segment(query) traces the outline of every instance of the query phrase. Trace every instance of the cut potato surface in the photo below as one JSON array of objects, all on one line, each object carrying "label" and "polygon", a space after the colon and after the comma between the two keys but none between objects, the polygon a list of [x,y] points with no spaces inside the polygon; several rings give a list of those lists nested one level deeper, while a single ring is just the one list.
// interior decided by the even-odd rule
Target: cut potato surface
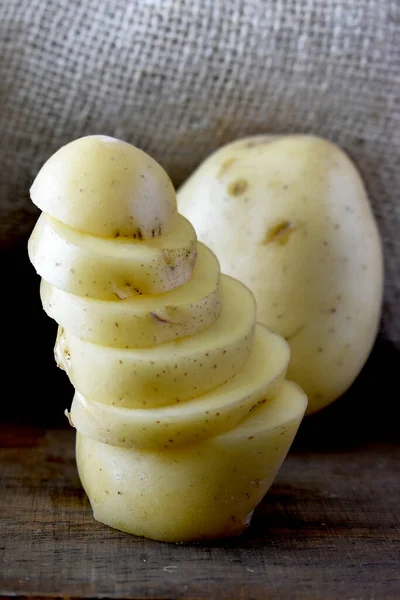
[{"label": "cut potato surface", "polygon": [[261,325],[257,325],[252,351],[244,366],[236,376],[214,390],[183,403],[155,409],[128,409],[105,405],[85,398],[76,391],[71,410],[71,419],[78,432],[93,439],[113,445],[129,447],[168,448],[190,444],[219,434],[235,427],[244,416],[257,404],[275,396],[282,384],[288,364],[290,354],[288,345],[281,337],[274,334]]},{"label": "cut potato surface", "polygon": [[141,241],[126,238],[102,239],[79,232],[42,213],[31,235],[28,246],[29,257],[37,272],[44,280],[61,289],[76,295],[107,300],[123,299],[143,294],[155,294],[167,292],[187,282],[192,274],[196,258],[197,244],[195,231],[189,222],[183,217],[178,215],[169,234],[149,240]]},{"label": "cut potato surface", "polygon": [[32,200],[41,210],[73,228],[96,236],[113,238],[118,235],[142,239],[150,239],[167,232],[171,229],[177,212],[175,192],[169,177],[159,164],[146,154],[128,143],[106,136],[97,135],[80,138],[62,147],[43,165],[30,190]]},{"label": "cut potato surface", "polygon": [[196,335],[150,348],[134,349],[121,349],[98,345],[84,341],[64,330],[58,338],[55,351],[58,365],[65,369],[75,388],[84,396],[103,403],[134,408],[153,407],[184,401],[204,393],[224,383],[239,372],[250,354],[253,341],[256,305],[253,295],[243,284],[227,276],[222,276],[222,311],[220,317],[206,330]]},{"label": "cut potato surface", "polygon": [[164,294],[132,297],[124,300],[107,301],[70,294],[42,280],[41,287],[41,298],[44,310],[64,328],[74,335],[94,343],[114,347],[148,347],[195,334],[206,329],[219,317],[221,309],[220,271],[218,261],[213,253],[201,243],[198,247],[198,255],[191,279],[187,283]]},{"label": "cut potato surface", "polygon": [[123,448],[102,443],[77,434],[76,454],[80,478],[91,503],[95,519],[119,530],[158,540],[180,542],[208,539],[237,535],[249,524],[253,510],[268,490],[290,447],[307,405],[307,398],[296,384],[285,382],[277,396],[253,410],[235,429],[205,441],[176,449],[157,451]]}]

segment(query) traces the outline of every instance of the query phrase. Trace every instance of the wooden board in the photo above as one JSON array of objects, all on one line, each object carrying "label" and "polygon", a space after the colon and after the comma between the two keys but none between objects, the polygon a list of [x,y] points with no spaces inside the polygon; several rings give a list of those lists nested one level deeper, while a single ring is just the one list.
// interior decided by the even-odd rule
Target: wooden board
[{"label": "wooden board", "polygon": [[182,599],[264,599],[268,598],[363,599],[400,598],[399,474],[400,470],[398,447],[392,443],[377,443],[348,448],[306,450],[300,446],[293,449],[270,492],[258,510],[251,527],[244,535],[233,540],[201,545],[179,545],[153,542],[118,532],[95,522],[77,476],[74,460],[74,433],[68,428],[41,429],[37,426],[3,424],[0,435],[0,533],[0,595],[63,597]]},{"label": "wooden board", "polygon": [[3,339],[7,343],[2,356],[2,401],[0,434],[0,596],[67,598],[122,598],[172,600],[261,600],[278,598],[308,600],[398,600],[400,596],[399,463],[398,387],[399,353],[381,340],[351,391],[331,407],[304,422],[297,440],[274,485],[255,515],[252,526],[244,535],[234,540],[196,546],[156,543],[117,532],[93,521],[89,505],[79,484],[74,461],[74,436],[61,413],[71,402],[72,389],[65,375],[56,369],[52,355],[56,326],[42,311],[38,291],[39,281],[27,259],[24,243],[18,250],[2,254],[3,278],[6,285],[3,297]]}]

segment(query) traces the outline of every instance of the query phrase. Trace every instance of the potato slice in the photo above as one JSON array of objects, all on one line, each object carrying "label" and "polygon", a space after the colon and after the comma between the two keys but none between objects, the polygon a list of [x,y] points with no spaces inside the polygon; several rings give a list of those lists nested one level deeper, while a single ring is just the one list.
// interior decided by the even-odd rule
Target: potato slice
[{"label": "potato slice", "polygon": [[169,448],[197,442],[234,428],[245,415],[257,404],[275,396],[283,383],[290,356],[289,346],[281,337],[274,334],[262,325],[258,325],[256,329],[254,343],[250,356],[239,373],[225,384],[203,395],[183,403],[155,409],[128,409],[105,405],[85,398],[76,391],[71,410],[71,418],[74,425],[81,434],[105,443],[127,447]]},{"label": "potato slice", "polygon": [[222,276],[222,314],[212,326],[199,334],[150,348],[134,349],[112,348],[86,342],[64,330],[56,342],[55,354],[58,365],[65,369],[74,387],[83,395],[102,403],[134,408],[153,407],[180,402],[204,393],[224,383],[237,374],[250,354],[253,340],[256,307],[252,293],[237,280]]},{"label": "potato slice", "polygon": [[96,236],[105,237],[125,236],[150,239],[168,231],[172,228],[177,213],[175,192],[169,177],[159,164],[142,151],[127,143],[107,136],[95,135],[78,139],[60,148],[41,168],[31,188],[31,199],[41,210],[73,228]]},{"label": "potato slice", "polygon": [[296,384],[285,381],[280,392],[275,398],[256,408],[233,430],[202,442],[174,449],[155,451],[123,448],[102,443],[77,434],[76,456],[80,477],[93,509],[95,519],[117,529],[156,540],[179,542],[225,537],[241,533],[249,523],[254,509],[268,490],[288,451],[303,416],[307,403],[306,396]]},{"label": "potato slice", "polygon": [[29,240],[28,249],[30,260],[41,277],[58,288],[80,296],[109,300],[122,299],[143,294],[155,294],[167,292],[187,282],[192,274],[196,257],[197,245],[195,232],[188,220],[178,214],[173,228],[167,235],[144,241],[133,240],[128,238],[102,239],[76,231],[43,213],[38,220]]},{"label": "potato slice", "polygon": [[114,347],[148,347],[197,333],[207,328],[219,317],[221,310],[220,271],[218,261],[213,253],[201,243],[198,247],[198,255],[191,279],[187,283],[164,294],[148,296],[136,296],[122,301],[118,300],[108,301],[82,297],[68,293],[42,280],[41,287],[41,298],[44,310],[63,327],[74,335],[91,342]]}]

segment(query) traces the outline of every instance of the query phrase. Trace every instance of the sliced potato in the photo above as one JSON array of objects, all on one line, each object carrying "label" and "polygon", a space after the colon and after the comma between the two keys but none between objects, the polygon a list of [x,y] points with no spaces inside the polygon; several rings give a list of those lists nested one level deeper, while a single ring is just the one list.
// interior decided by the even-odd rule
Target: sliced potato
[{"label": "sliced potato", "polygon": [[81,481],[91,503],[95,518],[99,521],[120,530],[158,540],[180,542],[223,537],[240,534],[249,523],[254,509],[268,490],[288,451],[304,413],[307,403],[305,395],[296,384],[285,382],[279,395],[256,408],[233,430],[202,442],[174,449],[155,451],[131,449],[108,445],[77,434],[76,456]]},{"label": "sliced potato", "polygon": [[254,294],[240,282],[220,273],[220,265],[214,253],[198,242],[194,228],[177,212],[175,194],[167,175],[152,159],[132,146],[105,136],[88,136],[63,147],[42,168],[31,189],[32,199],[43,211],[29,241],[29,257],[42,278],[41,297],[45,311],[59,323],[54,357],[76,388],[69,419],[77,427],[77,462],[82,482],[98,520],[124,531],[164,541],[190,541],[236,535],[248,525],[253,511],[269,487],[288,450],[308,403],[300,388],[284,381],[290,354],[289,346],[284,339],[257,322]]},{"label": "sliced potato", "polygon": [[112,238],[118,236],[136,237],[140,239],[151,239],[172,229],[177,212],[175,191],[169,177],[159,164],[142,151],[127,143],[107,136],[94,135],[78,139],[60,148],[41,168],[30,190],[32,200],[41,210],[73,228],[96,236]]},{"label": "sliced potato", "polygon": [[75,388],[84,396],[103,403],[123,407],[137,408],[162,406],[187,400],[204,393],[224,383],[237,374],[250,354],[253,340],[256,307],[252,293],[237,280],[222,276],[222,314],[212,326],[199,334],[150,348],[132,349],[122,349],[103,346],[84,341],[64,330],[57,340],[55,352],[58,365],[65,369]]},{"label": "sliced potato", "polygon": [[61,289],[80,296],[109,300],[122,299],[143,294],[155,294],[167,292],[187,282],[192,274],[196,257],[197,245],[195,232],[189,221],[179,215],[176,219],[174,228],[167,235],[142,242],[126,238],[107,239],[97,238],[77,231],[42,213],[31,235],[28,246],[29,257],[36,270],[44,280]]},{"label": "sliced potato", "polygon": [[279,336],[272,333],[261,325],[257,325],[254,344],[249,358],[240,372],[226,383],[207,393],[186,402],[166,407],[151,409],[129,409],[105,405],[85,398],[76,391],[71,410],[71,419],[78,432],[91,438],[105,443],[127,447],[169,448],[197,442],[234,428],[245,415],[258,403],[274,397],[282,385],[288,364],[290,353],[288,344]]},{"label": "sliced potato", "polygon": [[44,310],[64,328],[74,335],[91,342],[114,347],[148,347],[197,333],[207,328],[219,317],[221,310],[220,271],[218,261],[213,253],[201,243],[198,247],[198,254],[192,277],[187,283],[164,294],[132,297],[121,302],[120,300],[106,301],[74,295],[55,287],[42,280],[41,287],[41,298]]}]

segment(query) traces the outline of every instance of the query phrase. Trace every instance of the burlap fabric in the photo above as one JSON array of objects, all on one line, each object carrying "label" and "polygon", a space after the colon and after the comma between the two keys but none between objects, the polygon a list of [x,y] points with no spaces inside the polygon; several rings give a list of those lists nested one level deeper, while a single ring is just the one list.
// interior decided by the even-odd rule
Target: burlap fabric
[{"label": "burlap fabric", "polygon": [[1,0],[0,5],[0,62],[1,240],[5,244],[28,234],[36,214],[29,201],[28,188],[41,164],[58,146],[87,133],[106,133],[135,143],[163,164],[178,185],[203,158],[220,145],[241,136],[263,132],[312,132],[328,137],[346,149],[356,161],[365,178],[385,243],[386,269],[386,289],[383,332],[386,338],[400,344],[400,173],[400,0],[11,0]]}]

